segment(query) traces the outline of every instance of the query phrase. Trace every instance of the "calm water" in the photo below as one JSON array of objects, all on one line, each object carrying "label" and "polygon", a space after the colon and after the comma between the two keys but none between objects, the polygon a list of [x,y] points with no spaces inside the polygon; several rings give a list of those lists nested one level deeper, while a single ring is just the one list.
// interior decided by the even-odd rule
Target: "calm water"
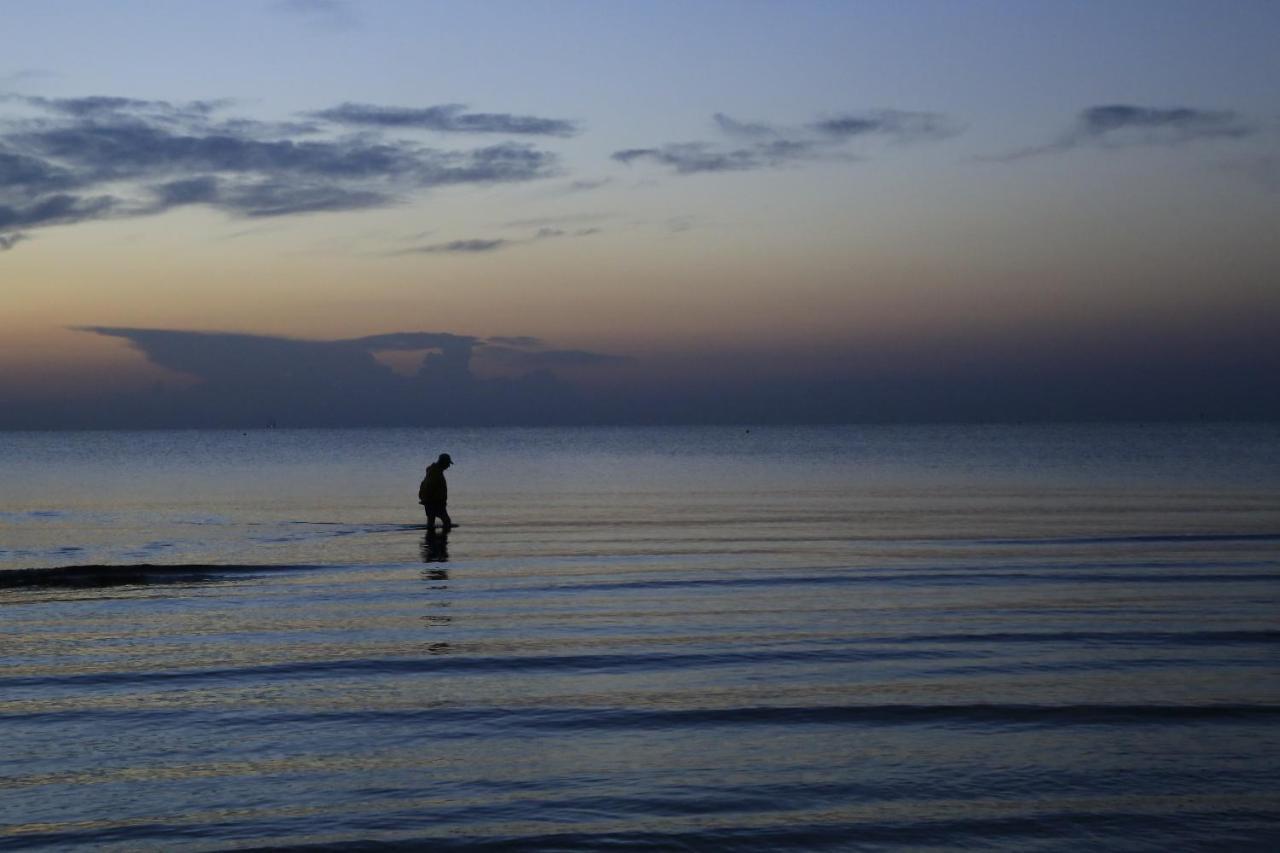
[{"label": "calm water", "polygon": [[[1280,835],[1280,433],[1276,426],[872,428],[0,433],[0,848],[207,849],[372,842],[439,849],[929,849],[1070,850],[1275,849]],[[424,537],[415,500],[421,468],[441,450],[453,454],[450,509],[461,526],[446,539]]]}]

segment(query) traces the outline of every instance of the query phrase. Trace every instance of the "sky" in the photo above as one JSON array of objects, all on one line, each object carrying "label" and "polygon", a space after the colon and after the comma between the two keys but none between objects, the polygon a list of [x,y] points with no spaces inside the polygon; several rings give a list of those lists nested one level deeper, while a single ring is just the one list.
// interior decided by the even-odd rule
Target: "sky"
[{"label": "sky", "polygon": [[441,2],[270,0],[72,2],[0,3],[0,428],[417,424],[1273,419],[1280,417],[1280,31],[1280,5],[1270,2],[641,2]]}]

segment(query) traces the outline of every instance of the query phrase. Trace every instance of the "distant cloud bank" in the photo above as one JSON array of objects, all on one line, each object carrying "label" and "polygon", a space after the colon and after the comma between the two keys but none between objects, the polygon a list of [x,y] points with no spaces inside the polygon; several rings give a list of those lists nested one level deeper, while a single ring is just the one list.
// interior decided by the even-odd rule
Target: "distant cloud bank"
[{"label": "distant cloud bank", "polygon": [[1064,342],[1028,347],[1022,342],[992,348],[981,342],[903,352],[893,359],[854,343],[828,364],[775,375],[750,362],[727,371],[647,377],[648,367],[616,354],[556,347],[534,336],[511,335],[486,338],[446,332],[410,331],[334,340],[307,340],[277,336],[104,326],[84,327],[81,331],[126,341],[153,364],[186,378],[166,381],[149,390],[49,396],[37,389],[0,396],[0,429],[188,427],[522,425],[613,423],[809,423],[862,422],[1274,419],[1280,414],[1274,379],[1280,369],[1280,347],[1263,323],[1249,329],[1226,328],[1187,339],[1179,333],[1120,336],[1085,353]]},{"label": "distant cloud bank", "polygon": [[[126,341],[154,364],[195,380],[189,387],[110,396],[109,401],[97,400],[83,410],[88,424],[160,426],[318,426],[465,424],[506,424],[572,421],[584,407],[579,391],[552,373],[551,368],[597,368],[624,363],[628,359],[605,353],[551,348],[538,338],[523,336],[484,338],[440,332],[401,332],[348,339],[320,340],[215,332],[95,326],[79,330]],[[406,377],[377,359],[383,353],[408,353],[422,356],[416,370]],[[477,361],[508,378],[479,378],[472,370]],[[60,408],[63,418],[76,418]],[[11,425],[0,416],[0,427]]]}]

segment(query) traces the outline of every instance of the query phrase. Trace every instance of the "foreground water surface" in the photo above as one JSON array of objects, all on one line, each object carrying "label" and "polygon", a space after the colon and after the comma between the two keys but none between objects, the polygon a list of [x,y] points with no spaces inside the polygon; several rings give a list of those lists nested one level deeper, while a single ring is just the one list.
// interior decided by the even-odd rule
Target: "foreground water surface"
[{"label": "foreground water surface", "polygon": [[[373,844],[441,849],[930,849],[1065,850],[1274,849],[1280,831],[1280,430],[1276,425],[271,431],[0,434],[0,848],[203,849]],[[425,535],[414,496],[423,465],[450,451],[450,510],[461,526],[446,537]]]}]

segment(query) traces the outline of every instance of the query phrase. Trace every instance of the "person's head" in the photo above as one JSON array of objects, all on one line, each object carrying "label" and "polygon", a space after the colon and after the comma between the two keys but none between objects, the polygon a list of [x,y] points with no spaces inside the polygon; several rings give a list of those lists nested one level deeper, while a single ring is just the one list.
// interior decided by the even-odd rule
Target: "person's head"
[{"label": "person's head", "polygon": [[442,453],[438,458],[436,464],[443,468],[441,469],[450,467],[452,463],[452,459],[448,453]]}]

